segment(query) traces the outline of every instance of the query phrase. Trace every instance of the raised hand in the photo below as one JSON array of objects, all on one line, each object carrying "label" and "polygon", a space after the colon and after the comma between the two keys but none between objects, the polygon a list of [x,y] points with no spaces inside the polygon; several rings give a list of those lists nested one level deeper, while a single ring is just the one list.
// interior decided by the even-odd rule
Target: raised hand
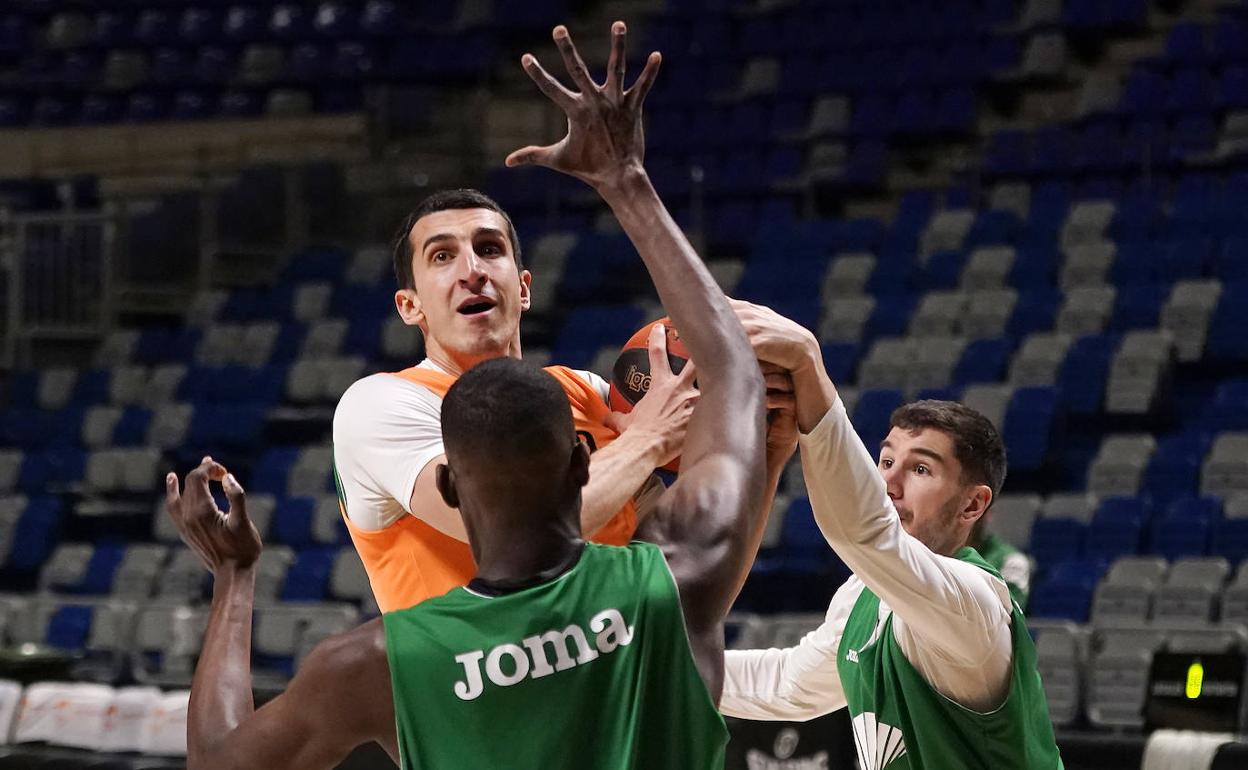
[{"label": "raised hand", "polygon": [[623,182],[629,174],[643,170],[644,138],[642,124],[642,104],[657,74],[662,59],[658,51],[650,54],[642,71],[631,88],[624,90],[626,25],[620,20],[612,24],[610,53],[606,80],[601,86],[593,81],[566,28],[561,25],[554,28],[553,37],[572,81],[579,92],[570,91],[545,71],[533,55],[526,53],[521,60],[522,66],[543,93],[565,112],[568,120],[568,134],[556,144],[542,147],[530,146],[514,151],[505,159],[508,167],[528,164],[541,165],[580,179],[601,192]]},{"label": "raised hand", "polygon": [[700,395],[694,384],[697,370],[692,361],[687,361],[679,373],[672,372],[667,350],[667,334],[663,324],[656,324],[651,329],[648,341],[650,384],[645,394],[629,414],[611,413],[607,421],[608,426],[618,431],[632,430],[649,434],[659,448],[659,466],[665,465],[675,459],[682,450],[689,422]]},{"label": "raised hand", "polygon": [[[166,506],[184,542],[196,552],[209,570],[216,576],[222,568],[246,568],[255,563],[263,549],[259,533],[247,514],[245,492],[232,474],[209,457],[205,457],[199,466],[187,474],[184,493],[180,490],[177,475],[171,472],[166,478]],[[229,511],[223,512],[217,507],[210,490],[210,481],[221,482],[229,503]]]}]

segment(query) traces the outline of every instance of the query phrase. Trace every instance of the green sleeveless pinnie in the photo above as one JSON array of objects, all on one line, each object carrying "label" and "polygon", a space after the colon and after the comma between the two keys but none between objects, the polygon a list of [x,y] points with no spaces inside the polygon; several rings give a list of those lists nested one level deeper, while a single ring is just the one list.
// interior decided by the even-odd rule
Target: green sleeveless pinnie
[{"label": "green sleeveless pinnie", "polygon": [[549,582],[501,596],[486,597],[461,588],[383,617],[394,698],[400,753],[404,770],[569,769],[697,770],[723,767],[727,730],[695,666],[674,581],[660,550],[650,543],[613,547],[588,543],[574,568]]},{"label": "green sleeveless pinnie", "polygon": [[[1062,766],[1035,660],[1035,649],[1017,604],[1012,613],[1013,663],[1009,694],[1004,703],[992,712],[979,714],[952,701],[936,691],[906,659],[895,640],[891,612],[881,623],[878,618],[880,599],[865,587],[849,617],[839,645],[838,670],[850,710],[861,770],[1061,770]],[[956,557],[997,575],[973,549],[963,548]]]}]

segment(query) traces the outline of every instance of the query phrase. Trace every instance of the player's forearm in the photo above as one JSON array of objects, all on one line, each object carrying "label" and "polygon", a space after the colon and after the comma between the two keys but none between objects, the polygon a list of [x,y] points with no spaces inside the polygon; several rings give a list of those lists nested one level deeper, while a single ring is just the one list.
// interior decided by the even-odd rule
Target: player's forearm
[{"label": "player's forearm", "polygon": [[766,472],[763,499],[757,515],[752,521],[746,548],[749,557],[744,561],[734,594],[739,594],[747,580],[762,540],[778,488],[779,482],[791,452],[769,447],[766,456]]},{"label": "player's forearm", "polygon": [[812,335],[807,342],[807,348],[802,365],[789,372],[794,385],[795,410],[799,429],[803,434],[811,433],[822,420],[837,399],[837,392],[823,364],[822,355],[817,342]]},{"label": "player's forearm", "polygon": [[188,717],[188,768],[213,767],[212,757],[221,747],[229,733],[255,712],[250,665],[252,618],[254,605],[255,569],[251,567],[243,569],[225,569],[216,576],[210,615],[203,646],[193,680]]},{"label": "player's forearm", "polygon": [[729,716],[760,721],[789,720],[804,721],[829,713],[847,705],[836,667],[836,648],[819,645],[809,636],[794,648],[726,652],[724,686],[719,706],[721,712]]},{"label": "player's forearm", "polygon": [[657,438],[646,435],[640,431],[626,430],[615,440],[591,455],[589,481],[584,490],[581,516],[583,535],[590,537],[608,523],[611,519],[640,489],[660,462],[661,443]]}]

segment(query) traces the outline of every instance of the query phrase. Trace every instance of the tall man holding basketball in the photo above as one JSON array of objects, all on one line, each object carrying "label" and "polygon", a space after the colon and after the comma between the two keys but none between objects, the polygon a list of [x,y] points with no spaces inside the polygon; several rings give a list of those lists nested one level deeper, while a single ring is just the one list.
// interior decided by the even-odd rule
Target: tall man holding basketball
[{"label": "tall man holding basketball", "polygon": [[[251,699],[249,660],[255,569],[261,546],[237,481],[209,457],[188,477],[184,497],[173,474],[167,480],[168,506],[180,532],[215,574],[212,611],[192,690],[188,723],[188,766],[197,768],[330,768],[358,743],[377,739],[406,768],[481,768],[695,770],[722,767],[728,732],[716,709],[723,676],[723,625],[742,569],[753,559],[752,537],[764,495],[765,390],[750,344],[729,303],[657,197],[642,167],[639,122],[642,101],[660,63],[653,53],[633,89],[622,89],[624,25],[613,26],[612,73],[603,87],[589,82],[565,28],[556,28],[556,41],[582,91],[558,100],[569,116],[569,135],[555,147],[524,149],[510,159],[548,166],[590,182],[625,224],[701,375],[701,397],[689,425],[680,478],[662,494],[640,531],[650,542],[614,548],[582,541],[581,493],[590,474],[589,451],[576,433],[565,391],[551,375],[506,356],[478,364],[450,387],[442,406],[446,460],[434,468],[436,488],[447,506],[460,511],[479,571],[470,583],[326,641],[310,654],[284,694],[255,711]],[[209,492],[209,480],[222,480],[231,505],[228,514],[218,511]],[[525,68],[544,91],[561,87],[527,55]]]}]

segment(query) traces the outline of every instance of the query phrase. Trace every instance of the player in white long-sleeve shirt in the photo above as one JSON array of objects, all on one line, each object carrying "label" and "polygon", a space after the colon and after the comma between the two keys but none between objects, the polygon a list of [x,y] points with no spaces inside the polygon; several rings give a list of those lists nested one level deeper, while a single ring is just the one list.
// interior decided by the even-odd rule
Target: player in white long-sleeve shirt
[{"label": "player in white long-sleeve shirt", "polygon": [[896,411],[877,465],[857,436],[824,367],[817,342],[807,330],[764,308],[738,302],[737,311],[761,360],[789,371],[793,382],[803,473],[817,523],[829,543],[854,574],[834,595],[824,623],[793,648],[727,652],[722,712],[733,716],[761,720],[805,720],[849,706],[863,770],[917,768],[1061,768],[1026,626],[1002,578],[965,545],[976,522],[990,506],[1005,477],[1005,453],[998,433],[984,416],[953,402],[916,402]]}]

